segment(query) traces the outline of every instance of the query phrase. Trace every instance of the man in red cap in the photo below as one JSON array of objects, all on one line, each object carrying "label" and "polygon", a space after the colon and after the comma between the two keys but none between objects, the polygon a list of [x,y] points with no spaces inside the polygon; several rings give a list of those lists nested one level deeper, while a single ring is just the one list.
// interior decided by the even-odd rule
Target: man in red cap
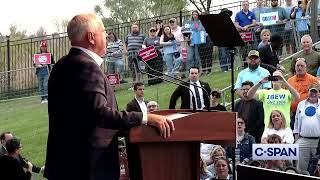
[{"label": "man in red cap", "polygon": [[[48,101],[48,81],[49,73],[51,69],[51,65],[49,64],[41,64],[35,63],[37,64],[34,64],[36,68],[36,74],[38,79],[38,83],[39,93],[41,97],[41,104],[49,102]],[[45,41],[41,41],[40,44],[40,52],[39,54],[45,53],[49,53],[47,49],[47,42]],[[51,64],[54,64],[54,62],[52,54],[51,55]]]}]

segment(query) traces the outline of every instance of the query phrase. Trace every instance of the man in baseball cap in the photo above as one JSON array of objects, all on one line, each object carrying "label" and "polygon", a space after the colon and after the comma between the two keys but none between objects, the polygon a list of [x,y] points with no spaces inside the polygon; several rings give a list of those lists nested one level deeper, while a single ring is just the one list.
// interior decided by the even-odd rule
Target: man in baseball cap
[{"label": "man in baseball cap", "polygon": [[249,58],[251,58],[252,56],[256,56],[254,57],[259,58],[259,52],[256,50],[251,50],[250,52],[249,50],[248,57]]},{"label": "man in baseball cap", "polygon": [[[265,77],[270,76],[270,74],[268,70],[260,66],[260,55],[258,51],[256,50],[250,50],[247,56],[247,59],[248,67],[242,70],[238,75],[237,80],[235,86],[236,92],[241,98],[245,98],[243,97],[243,93],[241,89],[242,85],[242,83],[246,81],[250,81],[254,84],[255,84],[259,83],[261,79]],[[260,89],[269,89],[273,86],[271,86],[271,82],[269,82],[262,84],[260,87]]]}]

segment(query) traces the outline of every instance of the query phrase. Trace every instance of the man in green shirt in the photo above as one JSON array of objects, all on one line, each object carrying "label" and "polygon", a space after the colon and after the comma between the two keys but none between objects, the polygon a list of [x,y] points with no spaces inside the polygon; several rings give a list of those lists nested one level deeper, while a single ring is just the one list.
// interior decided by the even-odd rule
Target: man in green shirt
[{"label": "man in green shirt", "polygon": [[307,73],[308,73],[316,77],[318,68],[320,65],[320,54],[312,49],[312,43],[313,45],[312,39],[310,35],[303,35],[301,39],[301,46],[303,49],[304,50],[300,53],[299,53],[292,57],[291,66],[290,70],[292,77],[295,73],[295,67],[296,59],[300,58],[304,58],[306,60],[307,68]]},{"label": "man in green shirt", "polygon": [[[262,101],[263,103],[264,111],[265,116],[264,121],[266,125],[269,124],[270,119],[270,115],[273,109],[279,110],[283,113],[287,122],[287,126],[290,127],[290,108],[291,102],[292,102],[300,97],[298,92],[285,80],[281,71],[278,70],[273,73],[274,80],[269,78],[270,77],[265,77],[258,83],[251,88],[250,89],[247,94],[249,98],[253,98],[254,97],[258,100]],[[270,79],[272,81],[273,88],[268,90],[268,89],[259,90],[257,93],[257,91],[262,84],[268,82],[269,82]],[[286,89],[281,88],[286,86]]]}]

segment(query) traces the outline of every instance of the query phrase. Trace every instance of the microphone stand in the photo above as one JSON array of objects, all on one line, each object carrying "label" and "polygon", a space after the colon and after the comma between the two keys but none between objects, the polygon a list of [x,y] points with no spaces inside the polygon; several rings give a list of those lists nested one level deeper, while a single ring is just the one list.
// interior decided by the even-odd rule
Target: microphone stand
[{"label": "microphone stand", "polygon": [[[206,89],[201,86],[194,84],[189,83],[191,82],[185,81],[176,77],[165,74],[161,72],[150,67],[149,64],[145,63],[147,62],[142,59],[143,58],[138,58],[140,62],[141,60],[146,66],[148,68],[154,72],[158,73],[167,77],[172,78],[179,81],[183,83],[185,83],[189,85],[193,85],[195,87],[201,88],[206,94],[208,98],[208,103],[206,105],[208,109],[206,109],[210,112],[211,111],[210,108],[210,98],[209,94]],[[159,78],[165,81],[169,82],[171,81],[168,81],[163,78]],[[151,76],[156,77],[158,76],[156,76],[152,74]],[[190,88],[188,86],[188,89],[192,92]],[[184,86],[182,87],[187,87],[185,86]],[[173,82],[172,80],[171,82]],[[194,94],[193,95],[194,97]]]},{"label": "microphone stand", "polygon": [[[197,110],[196,105],[195,96],[191,89],[189,89],[191,88],[187,86],[183,84],[182,84],[166,79],[162,77],[158,76],[155,75],[141,70],[140,66],[139,66],[137,61],[135,58],[134,61],[135,66],[137,66],[138,71],[142,73],[143,74],[144,74],[154,77],[164,80],[164,81],[172,83],[186,88],[191,92],[192,96],[192,101],[193,107],[192,111],[194,114]],[[143,62],[145,63],[144,60]]]}]

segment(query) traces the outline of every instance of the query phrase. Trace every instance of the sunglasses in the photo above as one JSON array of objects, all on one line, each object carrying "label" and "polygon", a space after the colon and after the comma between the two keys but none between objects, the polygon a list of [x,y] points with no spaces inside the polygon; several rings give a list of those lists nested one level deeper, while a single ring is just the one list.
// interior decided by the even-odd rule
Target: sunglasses
[{"label": "sunglasses", "polygon": [[169,23],[175,23],[175,21],[169,21]]},{"label": "sunglasses", "polygon": [[150,30],[150,32],[156,32],[156,30],[152,30],[154,29]]},{"label": "sunglasses", "polygon": [[156,24],[161,24],[163,22],[156,22]]}]

